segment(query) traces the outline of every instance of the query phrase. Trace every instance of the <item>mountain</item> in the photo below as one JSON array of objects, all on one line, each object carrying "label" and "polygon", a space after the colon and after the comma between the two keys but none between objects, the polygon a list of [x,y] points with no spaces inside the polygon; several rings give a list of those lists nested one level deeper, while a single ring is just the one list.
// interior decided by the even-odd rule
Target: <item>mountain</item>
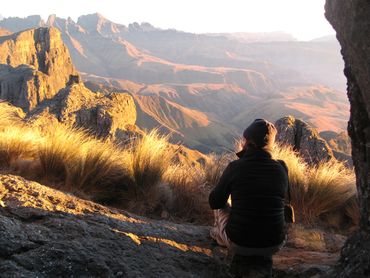
[{"label": "mountain", "polygon": [[45,23],[39,15],[33,15],[25,18],[14,17],[10,17],[1,19],[1,24],[0,22],[1,27],[2,27],[12,32],[17,32],[28,29],[40,27],[44,27]]},{"label": "mountain", "polygon": [[243,32],[237,32],[235,33],[208,33],[204,35],[215,36],[223,36],[229,39],[235,40],[244,43],[268,42],[275,42],[292,41],[296,41],[298,40],[291,35],[287,33],[281,32],[263,32],[255,33],[249,32],[251,33]]},{"label": "mountain", "polygon": [[76,68],[81,72],[83,80],[97,88],[101,86],[107,88],[111,92],[117,91],[129,93],[133,96],[138,111],[137,122],[140,128],[148,128],[158,127],[165,132],[171,132],[174,142],[180,141],[188,146],[204,151],[219,151],[232,148],[234,140],[249,123],[255,118],[265,117],[272,121],[287,115],[292,115],[311,123],[320,131],[329,130],[339,132],[345,130],[349,111],[349,105],[344,93],[345,83],[340,69],[344,66],[339,54],[339,47],[337,41],[299,42],[282,34],[195,34],[172,30],[163,30],[146,23],[132,23],[127,26],[115,23],[98,14],[92,14],[79,17],[77,22],[51,15],[46,22],[36,17],[3,19],[0,23],[0,27],[6,28],[12,22],[14,30],[33,22],[34,26],[52,26],[60,30],[63,41],[67,46]]},{"label": "mountain", "polygon": [[61,40],[60,32],[54,28],[39,28],[16,33],[10,36],[0,37],[0,86],[1,84],[0,98],[10,101],[13,104],[22,108],[26,111],[32,110],[34,108],[45,99],[50,99],[74,77],[79,75],[72,63],[68,50]]}]

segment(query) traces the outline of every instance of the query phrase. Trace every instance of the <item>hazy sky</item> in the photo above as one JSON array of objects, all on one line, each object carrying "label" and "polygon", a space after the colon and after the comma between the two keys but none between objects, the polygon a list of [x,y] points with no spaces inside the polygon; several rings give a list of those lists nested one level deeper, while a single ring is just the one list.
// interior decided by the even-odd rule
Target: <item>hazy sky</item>
[{"label": "hazy sky", "polygon": [[79,15],[98,12],[112,21],[126,25],[133,22],[148,22],[157,27],[164,28],[174,28],[180,30],[198,33],[211,32],[259,32],[284,31],[292,34],[300,40],[306,40],[335,33],[324,17],[324,6],[325,0],[187,0],[183,1],[173,0],[43,0],[2,0],[0,14],[5,17],[12,16],[23,17],[34,14],[39,14],[45,19],[51,14],[57,14],[57,16],[65,18],[69,16],[76,21]]}]

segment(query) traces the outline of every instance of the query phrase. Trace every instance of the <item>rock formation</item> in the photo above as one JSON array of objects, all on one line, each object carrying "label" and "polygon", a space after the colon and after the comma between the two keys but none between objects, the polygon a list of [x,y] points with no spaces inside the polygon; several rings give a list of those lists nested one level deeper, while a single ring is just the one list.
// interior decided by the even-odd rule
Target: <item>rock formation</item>
[{"label": "rock formation", "polygon": [[112,138],[121,137],[128,131],[135,131],[136,115],[136,107],[132,98],[129,94],[123,93],[112,93],[106,94],[98,93],[94,93],[89,90],[81,83],[77,83],[69,86],[63,89],[52,99],[42,104],[29,114],[30,121],[37,122],[41,125],[50,124],[44,120],[50,121],[50,116],[57,120],[70,126],[81,127],[90,131],[97,136],[104,138],[110,137]]},{"label": "rock formation", "polygon": [[60,32],[54,28],[39,28],[25,31],[14,34],[10,36],[0,37],[0,64],[3,64],[0,69],[0,98],[8,100],[15,105],[20,107],[27,111],[31,110],[44,100],[52,98],[60,89],[64,88],[71,78],[78,75],[73,65],[67,48],[62,41]]},{"label": "rock formation", "polygon": [[277,136],[277,141],[281,143],[291,145],[294,150],[298,151],[307,162],[313,164],[317,163],[321,161],[327,161],[334,157],[333,153],[331,149],[328,145],[326,141],[320,137],[316,130],[303,121],[290,116],[282,118],[276,121],[275,125],[278,131]]},{"label": "rock formation", "polygon": [[369,49],[370,45],[370,8],[369,1],[365,0],[327,0],[325,7],[327,18],[337,32],[337,37],[342,47],[342,53],[345,63],[344,73],[347,78],[347,90],[348,96],[351,106],[351,114],[348,127],[348,131],[352,141],[352,154],[357,180],[357,185],[361,217],[359,230],[346,244],[343,249],[340,264],[333,275],[333,277],[369,277],[370,273],[370,162],[370,53]]}]

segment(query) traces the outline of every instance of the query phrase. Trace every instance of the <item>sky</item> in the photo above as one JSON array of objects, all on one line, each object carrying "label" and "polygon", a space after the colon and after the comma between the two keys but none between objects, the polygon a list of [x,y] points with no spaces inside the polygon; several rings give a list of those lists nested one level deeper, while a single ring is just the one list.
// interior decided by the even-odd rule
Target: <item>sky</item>
[{"label": "sky", "polygon": [[281,31],[289,33],[299,40],[308,40],[336,33],[324,17],[324,8],[325,0],[188,0],[184,1],[170,0],[31,0],[1,0],[1,6],[0,15],[7,17],[12,16],[25,17],[29,15],[40,14],[45,20],[51,13],[63,18],[71,17],[75,22],[79,16],[97,12],[114,22],[126,25],[133,22],[148,22],[156,27],[166,29],[170,28],[195,33],[247,32],[268,32]]}]

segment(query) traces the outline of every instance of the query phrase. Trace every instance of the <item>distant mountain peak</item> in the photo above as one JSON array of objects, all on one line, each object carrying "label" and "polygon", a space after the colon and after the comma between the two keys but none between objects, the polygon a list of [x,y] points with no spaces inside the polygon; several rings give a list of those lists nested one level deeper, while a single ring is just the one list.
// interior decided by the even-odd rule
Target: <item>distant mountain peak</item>
[{"label": "distant mountain peak", "polygon": [[154,26],[147,22],[137,23],[139,22],[132,22],[134,23],[129,24],[128,28],[130,32],[138,32],[136,31],[142,32],[146,32],[158,30],[158,28],[154,27]]},{"label": "distant mountain peak", "polygon": [[13,17],[3,18],[1,21],[1,27],[6,29],[12,32],[19,32],[17,31],[33,28],[42,27],[46,26],[44,21],[41,17],[40,15],[33,15],[23,18],[17,17]]},{"label": "distant mountain peak", "polygon": [[80,15],[82,16],[78,17],[77,24],[78,24],[82,25],[87,23],[89,24],[110,23],[114,24],[114,23],[103,16],[102,14],[98,13],[92,13],[94,14]]},{"label": "distant mountain peak", "polygon": [[106,35],[109,34],[115,34],[127,29],[124,25],[118,24],[115,23],[105,18],[105,17],[98,13],[93,13],[95,14],[91,14],[80,16],[78,19],[77,24],[79,25],[86,30],[90,32],[95,32]]}]

